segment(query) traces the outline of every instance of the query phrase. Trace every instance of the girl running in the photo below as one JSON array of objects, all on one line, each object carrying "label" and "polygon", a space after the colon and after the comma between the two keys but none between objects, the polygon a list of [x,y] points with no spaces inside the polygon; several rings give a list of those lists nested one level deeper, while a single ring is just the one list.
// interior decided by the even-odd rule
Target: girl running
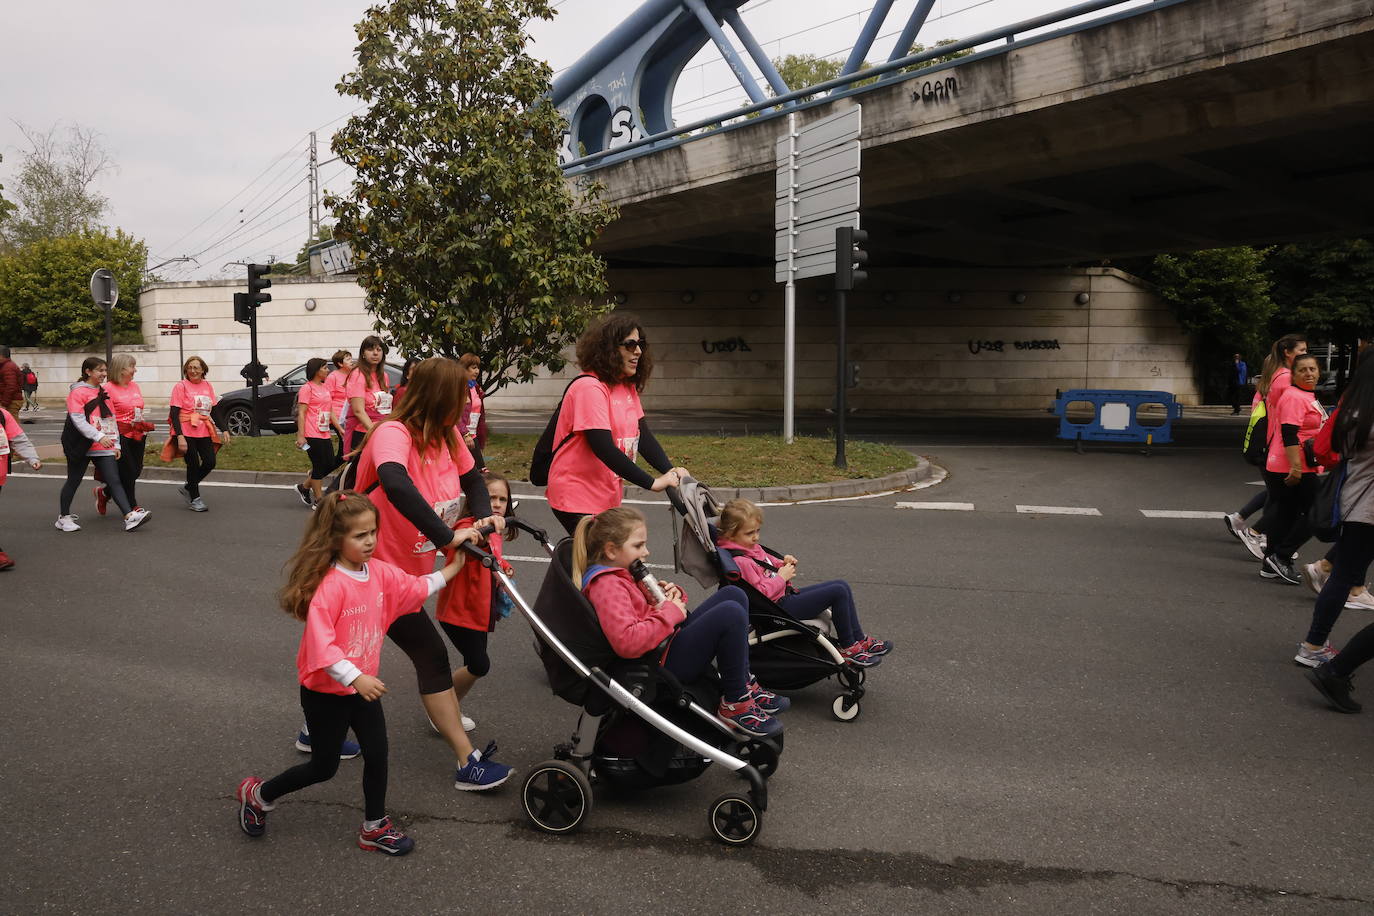
[{"label": "girl running", "polygon": [[[443,592],[437,604],[436,617],[441,627],[463,659],[463,667],[452,674],[453,687],[460,706],[476,681],[490,672],[490,661],[487,650],[488,634],[493,631],[499,618],[509,614],[509,599],[495,583],[494,576],[483,566],[473,562]],[[505,517],[510,503],[509,483],[504,477],[488,472],[483,475],[490,501],[492,516]],[[500,533],[492,533],[481,546],[498,560],[508,576],[515,571],[502,557],[503,539]],[[476,524],[464,501],[460,514],[464,516],[457,522],[458,528],[472,527]],[[475,722],[464,715],[463,726],[466,731],[475,730]]]},{"label": "girl running", "polygon": [[176,449],[184,455],[187,469],[186,484],[178,489],[192,511],[204,512],[209,510],[200,494],[200,484],[216,467],[216,443],[227,445],[231,439],[228,431],[218,431],[211,417],[211,409],[217,401],[216,393],[208,379],[208,365],[198,356],[191,356],[182,366],[182,379],[175,384],[171,393],[169,422],[176,439]]},{"label": "girl running", "polygon": [[311,464],[311,470],[305,482],[295,486],[304,505],[312,507],[319,502],[322,494],[322,479],[337,467],[331,440],[331,430],[337,430],[342,438],[342,432],[332,411],[332,397],[325,385],[330,371],[328,361],[317,357],[306,361],[306,384],[299,390],[296,423],[298,432],[296,446],[307,451]]},{"label": "girl running", "polygon": [[[441,571],[415,577],[372,556],[377,543],[378,511],[368,498],[354,491],[342,491],[322,501],[289,565],[288,579],[279,596],[285,612],[306,623],[297,656],[301,700],[315,751],[310,760],[265,781],[254,776],[243,779],[237,789],[240,828],[252,838],[264,835],[267,815],[281,796],[333,778],[339,766],[339,752],[350,728],[357,737],[363,753],[364,820],[358,836],[359,847],[398,856],[411,852],[415,843],[385,816],[388,741],[380,698],[388,689],[378,676],[383,633],[400,617],[421,611],[424,601],[451,580],[463,563],[462,554],[455,554]],[[455,533],[455,542],[476,540],[476,532],[469,529]]]},{"label": "girl running", "polygon": [[[42,465],[36,450],[11,413],[0,407],[0,491],[8,476],[12,453],[16,453],[22,457],[32,470],[39,470]],[[11,569],[15,565],[12,559],[0,547],[0,571]]]},{"label": "girl running", "polygon": [[784,725],[774,716],[790,707],[790,701],[762,688],[748,670],[748,628],[747,599],[741,589],[731,586],[720,589],[688,614],[686,594],[676,584],[659,583],[667,598],[660,604],[653,604],[629,568],[650,556],[644,515],[629,507],[618,507],[581,519],[574,532],[572,576],[592,605],[610,645],[620,657],[632,659],[657,652],[660,664],[682,681],[693,681],[716,660],[723,692],[716,714],[750,735],[769,736],[781,733]]},{"label": "girl running", "polygon": [[[134,490],[143,469],[147,435],[155,429],[155,424],[147,421],[144,415],[145,404],[140,388],[133,378],[137,371],[136,357],[126,353],[115,354],[111,361],[108,379],[104,386],[117,424],[120,450],[117,462],[121,484],[130,503],[136,507],[140,506]],[[104,516],[110,492],[103,486],[96,490],[97,512]]]},{"label": "girl running", "polygon": [[392,411],[392,398],[385,369],[385,359],[389,349],[379,336],[371,335],[362,340],[358,364],[349,372],[345,384],[345,394],[350,404],[345,429],[348,438],[348,452],[355,451],[361,444],[365,435]]},{"label": "girl running", "polygon": [[101,387],[106,380],[107,366],[104,360],[97,357],[88,357],[82,363],[82,380],[72,386],[66,402],[67,417],[61,435],[61,440],[68,467],[67,479],[60,492],[60,513],[54,527],[66,533],[81,530],[71,510],[71,503],[82,482],[88,463],[93,463],[101,475],[110,498],[114,499],[124,516],[125,531],[133,531],[149,517],[149,511],[133,507],[121,484],[116,458],[119,454],[119,434],[113,412],[108,403],[108,393]]},{"label": "girl running", "polygon": [[796,557],[789,555],[778,557],[770,553],[759,543],[764,513],[756,504],[744,499],[732,499],[722,508],[717,545],[735,557],[742,577],[754,588],[796,620],[811,620],[827,609],[831,610],[843,656],[854,665],[868,667],[878,664],[893,648],[892,643],[865,635],[861,626],[850,586],[844,580],[834,580],[798,589],[792,585],[798,563]]},{"label": "girl running", "polygon": [[[338,350],[332,357],[332,368],[325,382],[325,386],[331,397],[331,413],[337,422],[343,423],[347,414],[348,401],[345,390],[347,377],[355,364],[350,351]],[[347,442],[345,435],[341,431],[336,449],[336,466],[342,464]]]}]

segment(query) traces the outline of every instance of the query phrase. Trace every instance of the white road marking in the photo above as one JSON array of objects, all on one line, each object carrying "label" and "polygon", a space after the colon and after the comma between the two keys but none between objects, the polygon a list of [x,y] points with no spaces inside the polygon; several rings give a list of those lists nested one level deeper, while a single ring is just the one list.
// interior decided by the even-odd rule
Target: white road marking
[{"label": "white road marking", "polygon": [[1084,516],[1101,516],[1101,512],[1097,508],[1086,507],[1043,506],[1022,505],[1016,505],[1017,513],[1026,514],[1079,515]]},{"label": "white road marking", "polygon": [[976,506],[972,503],[960,502],[896,502],[894,508],[905,509],[922,509],[956,511],[974,511]]},{"label": "white road marking", "polygon": [[1169,510],[1161,510],[1141,509],[1140,511],[1145,517],[1152,518],[1204,519],[1218,519],[1226,517],[1226,513],[1217,511]]}]

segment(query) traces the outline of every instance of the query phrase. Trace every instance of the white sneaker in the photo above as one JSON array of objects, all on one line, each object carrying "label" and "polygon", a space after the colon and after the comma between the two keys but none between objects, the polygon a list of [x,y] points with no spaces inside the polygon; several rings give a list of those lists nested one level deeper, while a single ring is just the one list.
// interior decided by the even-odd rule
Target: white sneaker
[{"label": "white sneaker", "polygon": [[1320,561],[1303,565],[1302,570],[1303,578],[1314,593],[1319,595],[1329,577],[1330,573],[1323,570]]},{"label": "white sneaker", "polygon": [[1338,653],[1328,641],[1318,650],[1309,649],[1305,643],[1298,643],[1298,651],[1294,658],[1294,663],[1311,668],[1316,668],[1336,657]]},{"label": "white sneaker", "polygon": [[131,531],[140,526],[148,518],[150,514],[149,510],[135,507],[129,514],[124,517],[124,531]]},{"label": "white sneaker", "polygon": [[59,530],[66,532],[72,532],[80,530],[81,526],[75,523],[78,516],[74,515],[64,515],[59,517],[55,523],[55,527]]},{"label": "white sneaker", "polygon": [[1237,535],[1247,550],[1258,560],[1263,560],[1265,553],[1265,538],[1248,527],[1242,526]]},{"label": "white sneaker", "polygon": [[1367,588],[1357,594],[1349,594],[1343,608],[1354,610],[1374,610],[1374,595]]},{"label": "white sneaker", "polygon": [[1246,527],[1245,518],[1238,513],[1228,513],[1224,518],[1226,526],[1230,534],[1239,540],[1243,540],[1241,533]]},{"label": "white sneaker", "polygon": [[476,725],[475,720],[464,714],[461,717],[461,723],[465,732],[471,732],[475,730]]}]

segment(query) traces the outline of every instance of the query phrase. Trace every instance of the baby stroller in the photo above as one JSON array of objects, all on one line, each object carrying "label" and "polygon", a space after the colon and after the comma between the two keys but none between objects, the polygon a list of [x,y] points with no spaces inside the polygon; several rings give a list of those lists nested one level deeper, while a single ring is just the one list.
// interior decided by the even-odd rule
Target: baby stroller
[{"label": "baby stroller", "polygon": [[[750,600],[750,671],[772,690],[785,691],[802,688],[834,676],[843,690],[834,700],[830,709],[837,720],[848,722],[856,720],[861,711],[860,702],[865,692],[866,668],[848,662],[841,653],[829,609],[815,619],[799,622],[743,579],[733,555],[715,545],[720,508],[706,486],[687,476],[678,487],[666,489],[675,511],[683,517],[680,539],[675,528],[675,567],[690,574],[705,587],[733,585],[743,590]],[[764,547],[774,557],[782,556]]]},{"label": "baby stroller", "polygon": [[571,579],[571,540],[566,538],[554,549],[544,531],[508,515],[506,524],[531,534],[551,556],[550,567],[532,608],[488,554],[467,543],[463,548],[489,568],[536,633],[536,645],[554,693],[583,709],[570,743],[557,745],[553,758],[536,765],[524,780],[521,795],[523,810],[537,829],[554,834],[571,834],[584,824],[593,810],[593,781],[602,780],[621,787],[639,789],[685,782],[700,776],[714,762],[749,782],[747,791],[729,792],[715,799],[706,810],[709,829],[716,838],[729,845],[749,845],[760,835],[767,802],[766,780],[776,770],[782,747],[782,736],[764,740],[744,733],[712,714],[720,695],[715,676],[684,685],[656,663],[658,649],[637,660],[616,657],[601,629],[594,610]]}]

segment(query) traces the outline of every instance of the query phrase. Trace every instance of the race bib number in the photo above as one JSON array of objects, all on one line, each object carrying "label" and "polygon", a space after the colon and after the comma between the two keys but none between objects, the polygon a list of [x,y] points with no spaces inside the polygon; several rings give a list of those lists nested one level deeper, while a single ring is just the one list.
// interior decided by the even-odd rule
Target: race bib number
[{"label": "race bib number", "polygon": [[317,426],[317,430],[321,432],[328,432],[330,428],[331,414],[328,410],[321,410],[318,415]]},{"label": "race bib number", "polygon": [[118,441],[118,428],[117,423],[114,417],[102,417],[99,418],[99,428],[101,435]]},{"label": "race bib number", "polygon": [[203,415],[208,416],[212,405],[210,396],[204,395],[196,395],[194,398],[194,410]]},{"label": "race bib number", "polygon": [[133,409],[132,422],[136,423],[140,423],[144,422],[144,407],[136,407]]},{"label": "race bib number", "polygon": [[639,440],[639,435],[631,437],[624,437],[617,440],[617,446],[631,461],[635,461],[637,457],[637,448]]},{"label": "race bib number", "polygon": [[391,393],[383,391],[377,391],[374,396],[375,409],[380,413],[385,414],[389,414],[392,409],[393,397]]},{"label": "race bib number", "polygon": [[470,414],[468,427],[465,431],[465,435],[470,436],[476,436],[482,411],[476,410]]},{"label": "race bib number", "polygon": [[7,456],[11,453],[11,447],[8,438],[2,427],[0,430],[0,457]]},{"label": "race bib number", "polygon": [[[435,502],[432,506],[433,511],[442,521],[445,526],[451,529],[455,529],[461,517],[461,509],[462,497]],[[426,539],[416,544],[414,554],[421,554],[433,551],[437,548],[430,539]]]}]

